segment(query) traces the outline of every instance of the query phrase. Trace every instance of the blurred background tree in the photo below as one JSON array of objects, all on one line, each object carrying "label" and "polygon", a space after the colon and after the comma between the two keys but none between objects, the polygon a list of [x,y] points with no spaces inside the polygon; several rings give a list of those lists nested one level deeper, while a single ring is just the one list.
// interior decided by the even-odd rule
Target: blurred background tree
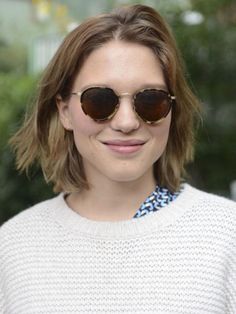
[{"label": "blurred background tree", "polygon": [[7,143],[10,137],[23,121],[26,108],[32,103],[38,80],[41,72],[65,35],[87,17],[102,12],[107,12],[118,5],[139,3],[150,5],[159,10],[171,25],[186,64],[186,75],[193,90],[202,101],[204,109],[204,121],[198,133],[195,162],[189,166],[190,177],[189,181],[194,185],[205,190],[230,197],[230,183],[236,179],[235,157],[236,153],[236,109],[235,100],[236,72],[236,0],[161,0],[157,1],[85,0],[0,0],[1,11],[0,16],[0,159],[0,224],[32,204],[52,196],[52,187],[45,184],[40,169],[33,167],[30,178],[23,174],[18,174],[15,169],[14,162],[14,156]]}]

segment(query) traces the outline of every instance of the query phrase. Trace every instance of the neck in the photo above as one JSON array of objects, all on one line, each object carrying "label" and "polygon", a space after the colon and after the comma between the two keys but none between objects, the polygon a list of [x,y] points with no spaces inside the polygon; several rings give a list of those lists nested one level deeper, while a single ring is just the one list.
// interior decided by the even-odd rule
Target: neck
[{"label": "neck", "polygon": [[105,179],[101,182],[101,180],[96,184],[94,182],[89,190],[84,190],[78,193],[71,193],[67,199],[68,205],[82,216],[92,220],[103,221],[115,221],[132,219],[140,206],[143,202],[152,192],[155,188],[156,184],[153,176],[149,176],[149,178],[145,178],[130,182],[116,182]]}]

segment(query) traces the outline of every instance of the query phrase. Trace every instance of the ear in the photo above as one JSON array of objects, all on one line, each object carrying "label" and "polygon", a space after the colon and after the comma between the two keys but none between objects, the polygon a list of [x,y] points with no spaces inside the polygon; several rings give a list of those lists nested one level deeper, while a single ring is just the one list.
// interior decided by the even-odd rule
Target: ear
[{"label": "ear", "polygon": [[63,126],[66,130],[72,130],[72,126],[70,116],[69,108],[69,104],[67,102],[63,101],[61,96],[59,94],[56,98],[56,102],[59,114],[59,117],[61,122]]}]

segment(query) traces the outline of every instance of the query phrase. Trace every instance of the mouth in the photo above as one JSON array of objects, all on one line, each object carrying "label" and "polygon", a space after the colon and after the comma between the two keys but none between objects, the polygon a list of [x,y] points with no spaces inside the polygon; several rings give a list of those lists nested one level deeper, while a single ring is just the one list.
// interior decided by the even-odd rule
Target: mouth
[{"label": "mouth", "polygon": [[106,141],[102,142],[107,148],[114,152],[124,154],[129,154],[137,152],[142,149],[143,145],[147,142],[142,140],[138,140],[134,139],[136,140],[116,140]]}]

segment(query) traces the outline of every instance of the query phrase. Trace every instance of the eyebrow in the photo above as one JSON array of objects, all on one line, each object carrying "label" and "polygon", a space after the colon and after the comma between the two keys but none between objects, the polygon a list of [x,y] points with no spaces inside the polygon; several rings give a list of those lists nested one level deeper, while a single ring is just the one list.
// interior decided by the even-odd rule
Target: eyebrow
[{"label": "eyebrow", "polygon": [[161,90],[168,91],[167,86],[163,84],[157,84],[153,83],[155,84],[149,84],[141,85],[143,86],[139,89],[152,88],[156,88]]},{"label": "eyebrow", "polygon": [[[142,85],[137,89],[136,90],[136,91],[145,89],[146,88],[153,88],[162,90],[167,91],[168,91],[168,90],[167,86],[163,84],[158,84],[153,83],[149,84],[146,84]],[[110,85],[108,84],[91,84],[87,85],[83,86],[84,87],[79,90],[82,91],[83,91],[87,89],[87,88],[96,87],[107,87],[113,89],[115,92],[116,90],[116,89]]]}]

